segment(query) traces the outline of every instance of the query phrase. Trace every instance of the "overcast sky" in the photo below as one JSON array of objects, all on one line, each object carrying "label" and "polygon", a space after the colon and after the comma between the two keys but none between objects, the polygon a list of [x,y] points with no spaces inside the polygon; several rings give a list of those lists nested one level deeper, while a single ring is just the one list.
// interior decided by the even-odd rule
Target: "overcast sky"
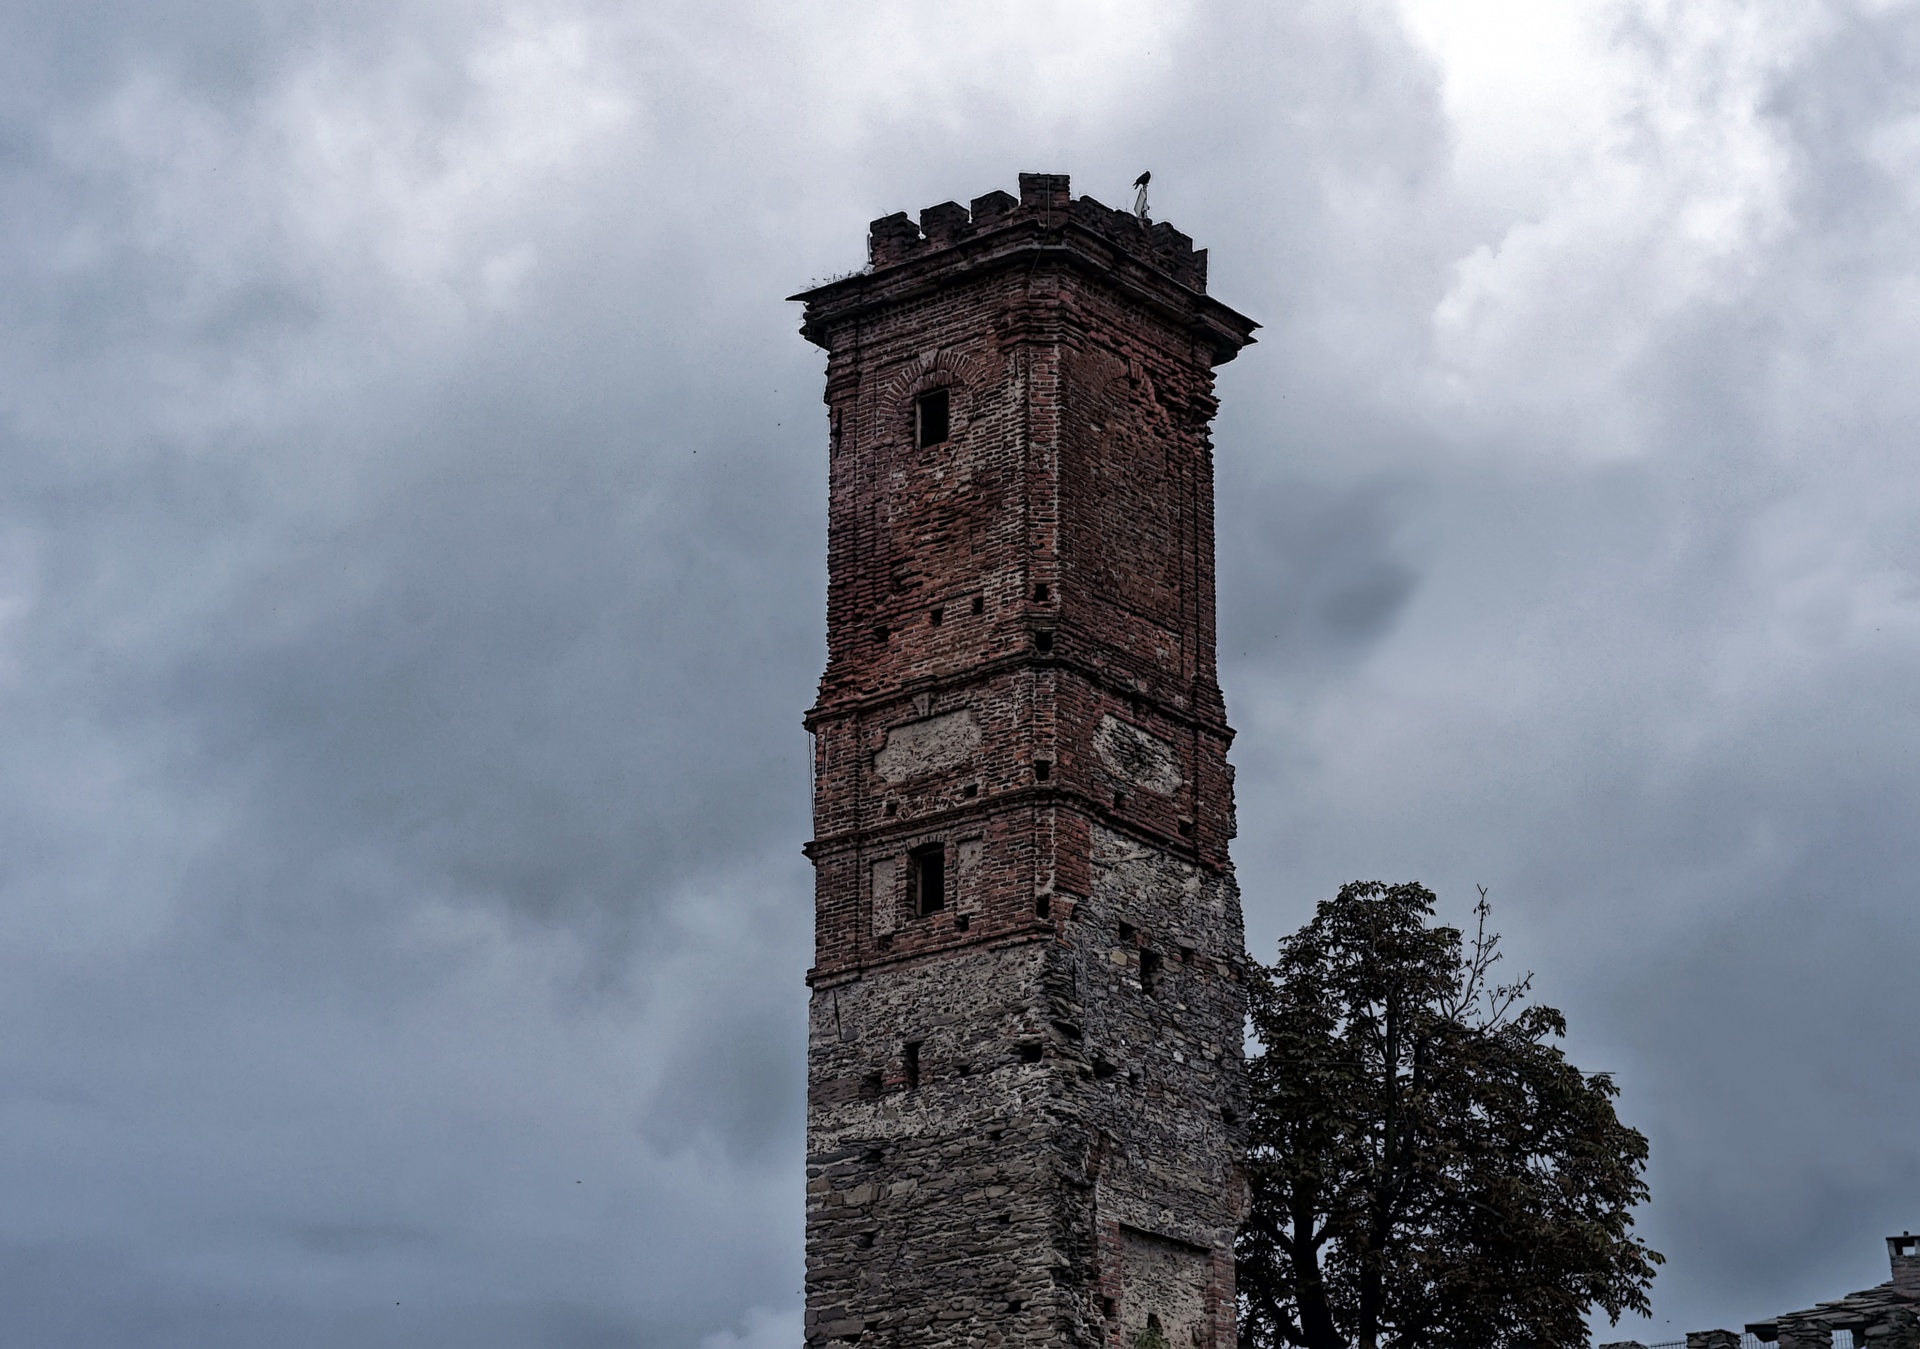
[{"label": "overcast sky", "polygon": [[1653,1140],[1645,1234],[1669,1256],[1642,1339],[1757,1318],[1885,1279],[1884,1234],[1920,1226],[1920,826],[1920,4],[1895,0],[1448,0],[625,4],[583,0],[28,0],[0,9],[0,1333],[33,1347],[785,1349],[799,1340],[804,986],[811,937],[804,710],[823,662],[824,368],[782,296],[862,262],[866,221],[1059,170],[1111,205],[1151,168],[1156,212],[1211,248],[1213,293],[1267,326],[1220,378],[1222,676],[1239,739],[1240,871],[1256,955],[1348,878],[1423,879],[1458,917],[1485,883],[1512,957],[1570,1017],[1576,1061],[1618,1074],[1621,1113]]}]

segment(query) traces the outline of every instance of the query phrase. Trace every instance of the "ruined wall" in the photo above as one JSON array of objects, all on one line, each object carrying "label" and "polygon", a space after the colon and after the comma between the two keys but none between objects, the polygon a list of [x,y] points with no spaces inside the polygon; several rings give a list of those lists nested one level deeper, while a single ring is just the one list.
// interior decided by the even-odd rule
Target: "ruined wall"
[{"label": "ruined wall", "polygon": [[1085,1016],[1085,1043],[1094,1097],[1089,1113],[1103,1141],[1095,1202],[1100,1225],[1099,1288],[1109,1341],[1130,1345],[1152,1314],[1171,1345],[1228,1348],[1235,1342],[1231,1247],[1245,1197],[1236,1166],[1244,1107],[1241,1036],[1245,1010],[1243,935],[1237,892],[1230,874],[1209,871],[1109,828],[1096,828],[1093,839],[1094,883],[1088,901],[1076,908],[1071,950]]},{"label": "ruined wall", "polygon": [[[809,1344],[1130,1346],[1145,1333],[1187,1349],[1229,1349],[1233,1341],[1232,1237],[1243,1196],[1237,1171],[1244,977],[1239,907],[1225,848],[1234,831],[1227,726],[1213,668],[1212,367],[1249,339],[1251,323],[1203,296],[1205,267],[1184,236],[1067,196],[1064,177],[1023,174],[1021,192],[874,222],[873,272],[809,292],[805,333],[830,352],[829,662],[808,725],[815,735],[816,950],[809,1067],[806,1333]],[[948,433],[921,444],[919,401],[938,390]]]}]

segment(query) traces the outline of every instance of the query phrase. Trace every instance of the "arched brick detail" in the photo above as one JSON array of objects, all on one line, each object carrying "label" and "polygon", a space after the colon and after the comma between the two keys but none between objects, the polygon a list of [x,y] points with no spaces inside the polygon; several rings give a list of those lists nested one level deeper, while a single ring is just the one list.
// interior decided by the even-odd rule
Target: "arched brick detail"
[{"label": "arched brick detail", "polygon": [[989,378],[980,360],[960,351],[935,349],[922,352],[882,386],[878,404],[886,423],[880,434],[890,438],[912,425],[914,401],[927,392],[944,387],[950,390],[950,415],[953,432],[958,436],[971,422],[976,400]]}]

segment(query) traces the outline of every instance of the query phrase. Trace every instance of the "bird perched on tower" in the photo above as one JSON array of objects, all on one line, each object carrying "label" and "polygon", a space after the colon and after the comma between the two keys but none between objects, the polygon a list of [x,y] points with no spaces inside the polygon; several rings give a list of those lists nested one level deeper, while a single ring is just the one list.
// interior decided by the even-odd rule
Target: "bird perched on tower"
[{"label": "bird perched on tower", "polygon": [[1144,222],[1149,220],[1148,203],[1148,185],[1151,175],[1150,171],[1142,173],[1133,184],[1136,190],[1134,209],[1136,216]]}]

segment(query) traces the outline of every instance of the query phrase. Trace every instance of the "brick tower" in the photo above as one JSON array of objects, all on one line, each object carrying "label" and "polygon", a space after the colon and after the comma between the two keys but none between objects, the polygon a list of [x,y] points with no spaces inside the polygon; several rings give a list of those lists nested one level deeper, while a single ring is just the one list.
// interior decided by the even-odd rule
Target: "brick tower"
[{"label": "brick tower", "polygon": [[1212,370],[1250,341],[1254,323],[1205,295],[1205,254],[1173,228],[1070,196],[1066,176],[1030,174],[1006,192],[872,223],[869,270],[804,293],[803,334],[830,353],[829,662],[806,726],[815,734],[816,967],[810,972],[806,1341],[884,1346],[1076,1345],[1118,1349],[1233,1349],[1233,1238],[1244,1196],[1235,1164],[1242,1093],[1243,931],[1226,845],[1234,833],[1228,729],[1216,676],[1211,446]]}]

